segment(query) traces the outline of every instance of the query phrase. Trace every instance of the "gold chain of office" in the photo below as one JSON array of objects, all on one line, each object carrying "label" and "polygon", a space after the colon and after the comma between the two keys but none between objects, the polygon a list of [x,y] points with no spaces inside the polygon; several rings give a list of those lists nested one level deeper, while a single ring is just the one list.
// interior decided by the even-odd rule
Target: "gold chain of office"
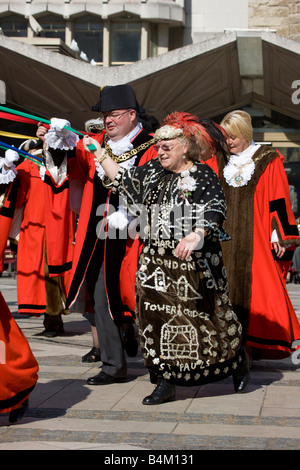
[{"label": "gold chain of office", "polygon": [[[104,138],[105,149],[109,155],[115,162],[120,163],[124,162],[138,154],[140,151],[148,149],[150,146],[154,144],[154,139],[150,139],[150,140],[129,151],[124,153],[119,156],[115,156],[112,151],[107,142],[108,142],[108,137],[106,134]],[[104,187],[109,188],[111,187],[113,183],[107,175],[103,175],[105,176],[102,179],[102,183]]]}]

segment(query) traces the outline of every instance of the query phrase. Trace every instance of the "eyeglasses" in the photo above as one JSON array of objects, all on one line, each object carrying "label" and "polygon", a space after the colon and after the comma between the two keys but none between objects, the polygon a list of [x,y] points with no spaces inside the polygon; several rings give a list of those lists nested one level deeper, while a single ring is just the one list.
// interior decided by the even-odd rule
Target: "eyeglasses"
[{"label": "eyeglasses", "polygon": [[179,142],[175,143],[175,144],[171,146],[166,144],[160,145],[155,145],[153,146],[156,151],[158,152],[160,149],[164,151],[164,152],[168,152],[172,150]]},{"label": "eyeglasses", "polygon": [[103,119],[105,119],[109,118],[113,120],[117,120],[125,114],[131,111],[130,109],[127,110],[121,113],[103,113]]}]

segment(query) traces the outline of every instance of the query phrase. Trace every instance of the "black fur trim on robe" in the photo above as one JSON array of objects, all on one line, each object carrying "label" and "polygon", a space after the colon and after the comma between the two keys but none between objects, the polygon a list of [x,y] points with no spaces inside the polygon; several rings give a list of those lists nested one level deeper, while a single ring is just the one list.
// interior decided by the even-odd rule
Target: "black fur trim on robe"
[{"label": "black fur trim on robe", "polygon": [[[224,160],[220,159],[218,163],[219,169],[219,179],[224,192],[227,206],[227,219],[224,223],[224,229],[232,239],[221,244],[228,278],[230,300],[243,328],[244,338],[248,327],[250,303],[251,299],[252,270],[253,246],[254,196],[257,184],[262,174],[265,170],[268,164],[278,157],[278,153],[274,150],[266,146],[261,146],[255,153],[252,158],[256,160],[254,173],[247,185],[237,188],[228,185],[223,174],[224,166]],[[238,238],[235,234],[239,234]]]}]

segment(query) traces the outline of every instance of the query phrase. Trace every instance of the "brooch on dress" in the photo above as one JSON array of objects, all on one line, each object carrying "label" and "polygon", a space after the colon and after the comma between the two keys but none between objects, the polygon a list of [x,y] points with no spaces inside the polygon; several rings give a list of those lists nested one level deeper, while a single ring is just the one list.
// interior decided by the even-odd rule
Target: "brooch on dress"
[{"label": "brooch on dress", "polygon": [[228,163],[225,167],[223,172],[226,182],[231,186],[235,187],[239,187],[247,185],[251,178],[255,169],[255,163],[251,157],[246,160],[241,158],[234,155],[230,159]]}]

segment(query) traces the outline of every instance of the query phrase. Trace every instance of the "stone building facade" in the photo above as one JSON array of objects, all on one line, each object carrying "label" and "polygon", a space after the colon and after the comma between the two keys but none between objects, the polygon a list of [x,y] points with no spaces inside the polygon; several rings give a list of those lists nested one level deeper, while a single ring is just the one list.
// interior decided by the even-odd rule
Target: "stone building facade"
[{"label": "stone building facade", "polygon": [[248,9],[248,28],[268,28],[275,29],[278,35],[280,35],[300,42],[300,2],[297,0],[249,0]]},{"label": "stone building facade", "polygon": [[222,34],[227,30],[265,29],[275,31],[278,35],[295,40],[300,42],[300,1],[296,0],[146,0],[22,0],[9,0],[0,4],[0,26],[4,35],[17,38],[27,43],[47,48],[54,51],[92,61],[102,66],[120,65],[146,59],[184,46],[202,41],[214,34]]},{"label": "stone building facade", "polygon": [[[294,211],[300,218],[300,122],[300,0],[44,0],[8,0],[0,3],[0,65],[0,102],[39,115],[51,116],[64,114],[79,125],[89,118],[90,106],[97,99],[100,87],[107,84],[129,83],[133,86],[142,104],[154,115],[165,114],[175,107],[220,121],[226,111],[242,107],[252,115],[256,140],[266,142],[279,149],[287,159],[286,168],[290,183],[296,193]],[[47,96],[45,96],[41,76],[47,84]]]}]

